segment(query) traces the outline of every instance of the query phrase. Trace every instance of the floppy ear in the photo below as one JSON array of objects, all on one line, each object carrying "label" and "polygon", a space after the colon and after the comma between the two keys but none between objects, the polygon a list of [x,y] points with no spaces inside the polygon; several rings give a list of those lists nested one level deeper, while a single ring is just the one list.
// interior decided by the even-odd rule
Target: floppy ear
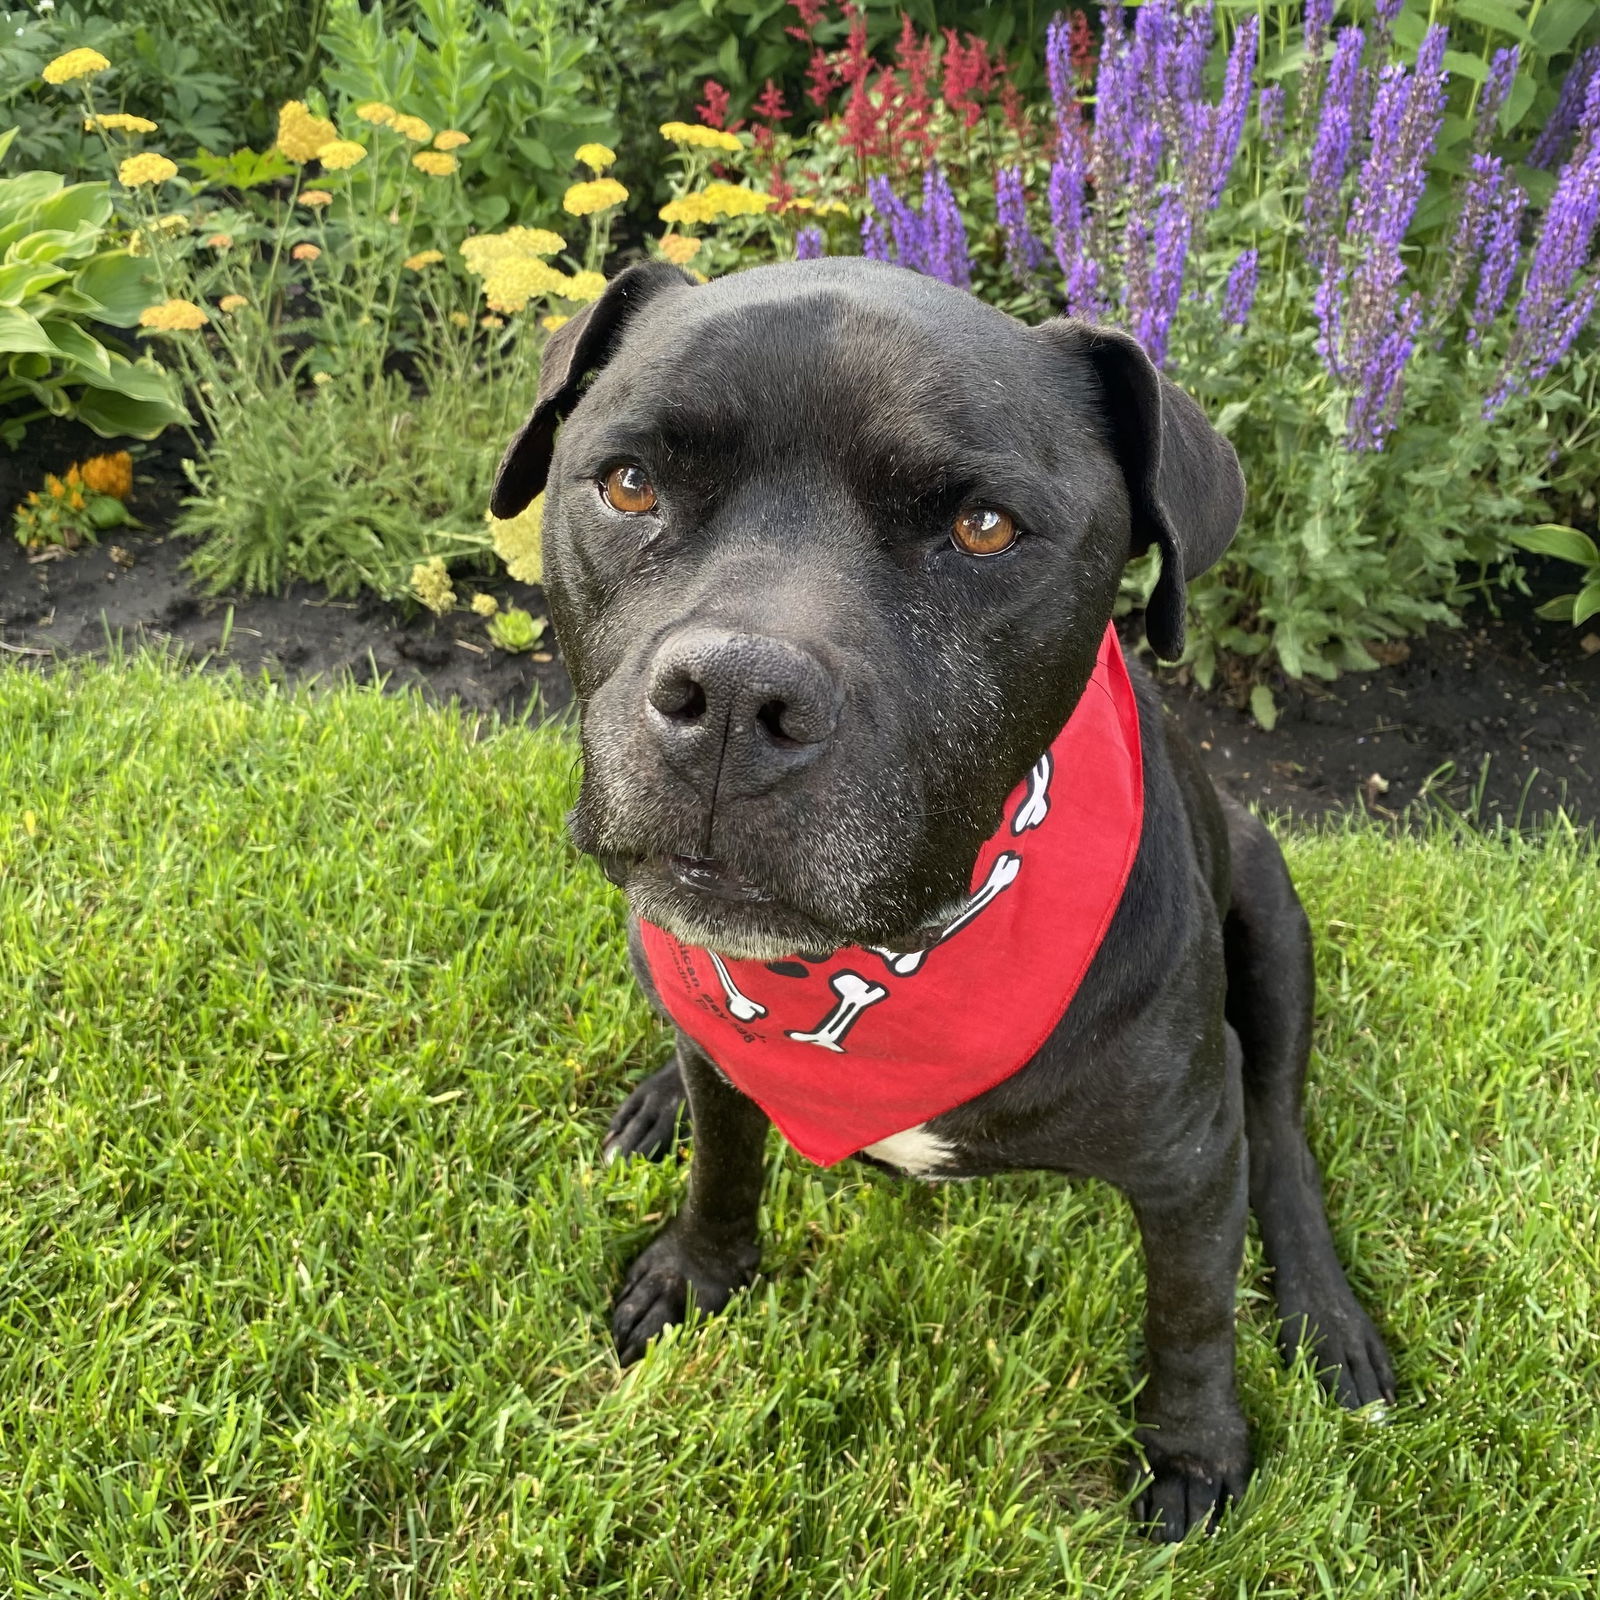
[{"label": "floppy ear", "polygon": [[1160,658],[1173,661],[1183,653],[1187,582],[1215,564],[1231,541],[1242,515],[1245,485],[1233,446],[1212,428],[1198,402],[1159,373],[1134,338],[1123,332],[1059,318],[1040,329],[1054,342],[1089,362],[1099,381],[1112,443],[1126,482],[1131,514],[1131,556],[1143,553],[1154,540],[1161,548],[1162,572],[1146,611],[1146,631],[1152,647]]},{"label": "floppy ear", "polygon": [[625,326],[660,292],[692,285],[694,280],[677,267],[660,261],[630,266],[609,283],[603,294],[552,334],[545,345],[533,411],[508,446],[497,471],[490,498],[490,510],[496,518],[509,518],[520,512],[544,489],[558,425],[576,404],[583,379],[611,358]]}]

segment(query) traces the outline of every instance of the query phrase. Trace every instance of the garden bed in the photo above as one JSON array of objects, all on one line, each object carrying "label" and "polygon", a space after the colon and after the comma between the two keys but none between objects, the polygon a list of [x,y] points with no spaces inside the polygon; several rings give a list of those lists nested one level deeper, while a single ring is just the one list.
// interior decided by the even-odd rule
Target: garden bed
[{"label": "garden bed", "polygon": [[[1166,673],[1168,699],[1219,781],[1244,799],[1304,818],[1357,807],[1398,817],[1436,800],[1479,817],[1536,820],[1560,806],[1589,825],[1600,819],[1600,632],[1540,621],[1532,608],[1570,578],[1556,566],[1533,597],[1502,596],[1497,614],[1481,603],[1470,608],[1463,628],[1435,630],[1393,652],[1399,658],[1380,671],[1279,690],[1281,714],[1273,732],[1258,728],[1225,685],[1204,692],[1182,673]],[[280,596],[205,596],[182,569],[191,545],[165,536],[184,489],[182,435],[173,433],[143,449],[131,509],[143,525],[71,556],[34,563],[9,539],[0,550],[0,654],[16,662],[105,653],[110,639],[173,645],[210,659],[295,680],[344,674],[509,718],[560,712],[570,701],[570,686],[555,646],[512,656],[489,645],[481,619],[463,610],[444,618],[370,597],[332,599],[316,586],[295,583]],[[0,503],[10,505],[46,472],[105,444],[69,424],[31,429],[22,449],[0,464]],[[499,573],[477,586],[542,617],[543,593]]]}]

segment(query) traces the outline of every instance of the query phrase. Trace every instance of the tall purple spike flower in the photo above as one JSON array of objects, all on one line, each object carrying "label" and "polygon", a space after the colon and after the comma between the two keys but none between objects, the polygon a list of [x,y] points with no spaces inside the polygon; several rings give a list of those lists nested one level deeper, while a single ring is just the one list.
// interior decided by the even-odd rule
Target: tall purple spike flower
[{"label": "tall purple spike flower", "polygon": [[1066,309],[1070,315],[1096,320],[1105,312],[1099,296],[1099,268],[1088,237],[1086,210],[1086,156],[1083,145],[1076,137],[1063,142],[1058,156],[1051,169],[1048,191],[1054,249],[1065,280]]},{"label": "tall purple spike flower", "polygon": [[1507,176],[1503,183],[1483,241],[1477,294],[1470,316],[1468,342],[1477,348],[1487,327],[1499,314],[1507,299],[1520,249],[1521,228],[1528,197],[1519,184]]},{"label": "tall purple spike flower", "polygon": [[821,229],[815,226],[801,228],[796,235],[795,248],[795,260],[820,259],[827,254],[824,237]]},{"label": "tall purple spike flower", "polygon": [[1065,14],[1058,13],[1048,25],[1046,43],[1046,66],[1049,89],[1059,131],[1064,138],[1077,114],[1077,93],[1071,62],[1071,29]]},{"label": "tall purple spike flower", "polygon": [[1554,165],[1578,125],[1590,84],[1600,72],[1600,44],[1583,51],[1572,64],[1563,83],[1557,105],[1529,155],[1529,165],[1547,169]]},{"label": "tall purple spike flower", "polygon": [[1259,251],[1253,247],[1241,252],[1230,272],[1222,291],[1220,310],[1224,323],[1242,329],[1248,321],[1258,286]]},{"label": "tall purple spike flower", "polygon": [[1302,36],[1306,59],[1301,71],[1296,113],[1297,121],[1303,125],[1308,121],[1321,95],[1323,74],[1322,55],[1331,30],[1335,0],[1306,0],[1303,17]]},{"label": "tall purple spike flower", "polygon": [[1247,113],[1255,60],[1259,23],[1258,18],[1251,14],[1240,23],[1228,59],[1222,98],[1216,109],[1205,154],[1208,184],[1206,195],[1207,209],[1214,209],[1218,204],[1235,160]]},{"label": "tall purple spike flower", "polygon": [[1422,326],[1423,308],[1419,295],[1399,296],[1405,269],[1400,249],[1426,182],[1428,161],[1444,114],[1444,28],[1431,28],[1424,36],[1413,72],[1394,65],[1383,70],[1370,118],[1370,151],[1359,175],[1348,233],[1356,245],[1357,265],[1347,281],[1337,246],[1330,241],[1324,255],[1324,274],[1314,303],[1323,329],[1317,346],[1332,373],[1355,390],[1347,420],[1347,444],[1354,450],[1379,450],[1398,417],[1400,379]]},{"label": "tall purple spike flower", "polygon": [[1510,396],[1544,377],[1566,353],[1600,301],[1600,281],[1588,270],[1600,221],[1600,75],[1592,75],[1579,124],[1577,148],[1560,173],[1528,265],[1502,379],[1485,403],[1485,415],[1493,415]]},{"label": "tall purple spike flower", "polygon": [[1153,363],[1165,367],[1170,329],[1178,307],[1192,226],[1192,220],[1177,190],[1165,186],[1158,200],[1154,228],[1154,264],[1149,278],[1147,294],[1133,319],[1133,331]]},{"label": "tall purple spike flower", "polygon": [[1025,192],[1020,168],[1003,168],[997,173],[996,192],[998,218],[1005,241],[1008,267],[1018,281],[1026,284],[1035,277],[1045,258],[1043,247],[1028,226]]},{"label": "tall purple spike flower", "polygon": [[1441,328],[1454,310],[1482,252],[1486,231],[1501,201],[1506,174],[1503,160],[1479,151],[1471,157],[1450,246],[1448,271],[1437,285],[1429,310],[1430,321],[1435,328]]},{"label": "tall purple spike flower", "polygon": [[916,271],[929,273],[929,242],[925,221],[895,194],[888,179],[881,175],[868,180],[868,194],[870,203],[887,228],[888,252],[884,258]]},{"label": "tall purple spike flower", "polygon": [[923,224],[928,244],[928,273],[955,287],[971,289],[971,262],[967,236],[958,203],[943,171],[938,166],[928,166],[924,176]]},{"label": "tall purple spike flower", "polygon": [[864,217],[861,226],[863,256],[888,263],[892,260],[890,240],[883,221],[876,214]]},{"label": "tall purple spike flower", "polygon": [[1310,160],[1304,205],[1310,253],[1319,254],[1321,245],[1337,231],[1338,200],[1348,165],[1354,132],[1352,110],[1366,37],[1360,28],[1344,28],[1337,40],[1319,125]]},{"label": "tall purple spike flower", "polygon": [[1257,120],[1261,136],[1270,154],[1276,157],[1282,153],[1285,104],[1285,91],[1281,83],[1262,86],[1257,97]]},{"label": "tall purple spike flower", "polygon": [[1520,54],[1519,47],[1514,45],[1496,52],[1491,59],[1489,75],[1480,91],[1475,122],[1474,147],[1479,150],[1486,150],[1494,135],[1496,118],[1509,96],[1515,80]]}]

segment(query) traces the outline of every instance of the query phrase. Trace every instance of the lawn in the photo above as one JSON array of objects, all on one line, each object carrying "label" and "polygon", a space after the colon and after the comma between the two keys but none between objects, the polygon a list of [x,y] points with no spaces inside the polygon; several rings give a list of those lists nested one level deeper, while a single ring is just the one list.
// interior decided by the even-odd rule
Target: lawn
[{"label": "lawn", "polygon": [[1119,1463],[1129,1434],[1143,1280],[1129,1210],[1111,1190],[1037,1178],[926,1188],[849,1166],[823,1174],[773,1145],[763,1277],[722,1317],[669,1340],[621,1375],[606,1336],[610,1287],[682,1187],[674,1167],[599,1165],[599,1136],[612,1103],[667,1047],[625,974],[620,901],[564,844],[559,819],[575,788],[575,746],[557,731],[491,728],[366,690],[295,694],[137,659],[56,672],[0,671],[0,1273],[0,1594],[153,1597],[864,1596],[1591,1596],[1600,1573],[1600,1182],[1600,859],[1583,838],[1330,830],[1286,839],[1319,939],[1320,1019],[1310,1113],[1339,1243],[1398,1360],[1403,1398],[1386,1423],[1330,1407],[1307,1371],[1279,1367],[1254,1246],[1241,1294],[1241,1379],[1262,1471],[1220,1535],[1163,1551],[1129,1532]]}]

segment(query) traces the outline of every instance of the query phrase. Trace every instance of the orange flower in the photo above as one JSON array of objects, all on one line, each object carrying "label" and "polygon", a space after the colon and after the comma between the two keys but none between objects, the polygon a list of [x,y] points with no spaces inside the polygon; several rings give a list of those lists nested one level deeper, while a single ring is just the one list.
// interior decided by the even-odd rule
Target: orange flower
[{"label": "orange flower", "polygon": [[320,248],[312,243],[307,242],[295,245],[291,251],[291,258],[296,261],[304,261],[313,262],[320,258],[321,252]]},{"label": "orange flower", "polygon": [[81,465],[81,481],[90,491],[124,501],[132,490],[132,455],[127,450],[90,457]]}]

